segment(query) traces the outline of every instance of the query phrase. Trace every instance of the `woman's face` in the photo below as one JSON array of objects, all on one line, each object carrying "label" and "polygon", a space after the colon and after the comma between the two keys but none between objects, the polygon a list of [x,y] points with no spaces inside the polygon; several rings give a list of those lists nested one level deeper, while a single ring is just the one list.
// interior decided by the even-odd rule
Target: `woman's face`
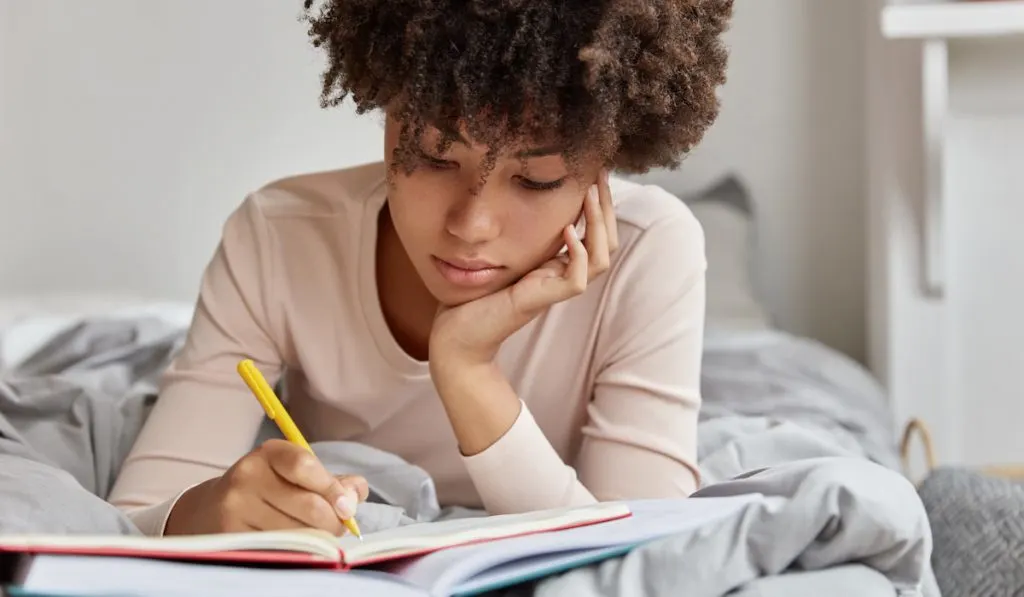
[{"label": "woman's face", "polygon": [[[564,244],[562,233],[565,226],[578,221],[585,193],[596,180],[600,163],[580,167],[580,178],[573,178],[556,147],[522,147],[500,156],[481,183],[483,161],[488,149],[466,140],[456,141],[443,156],[435,153],[439,132],[433,130],[424,133],[417,166],[409,176],[400,167],[394,171],[387,202],[395,231],[410,260],[430,293],[443,305],[461,304],[505,288],[558,253]],[[389,165],[399,139],[400,125],[389,117],[386,123],[385,154]]]}]

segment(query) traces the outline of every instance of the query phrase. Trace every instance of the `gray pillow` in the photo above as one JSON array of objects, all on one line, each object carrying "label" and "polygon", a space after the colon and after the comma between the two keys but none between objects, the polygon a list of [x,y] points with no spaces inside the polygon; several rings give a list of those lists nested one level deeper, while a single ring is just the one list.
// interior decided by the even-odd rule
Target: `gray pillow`
[{"label": "gray pillow", "polygon": [[709,326],[732,329],[763,329],[771,326],[767,310],[757,296],[754,264],[755,246],[755,216],[749,193],[737,177],[730,175],[705,190],[680,196],[700,222],[704,231],[708,264],[706,320]]}]

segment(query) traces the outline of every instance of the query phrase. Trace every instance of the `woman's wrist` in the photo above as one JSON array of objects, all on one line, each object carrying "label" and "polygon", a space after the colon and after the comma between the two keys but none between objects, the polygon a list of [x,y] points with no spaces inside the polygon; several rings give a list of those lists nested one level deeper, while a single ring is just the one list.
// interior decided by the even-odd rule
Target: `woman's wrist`
[{"label": "woman's wrist", "polygon": [[432,379],[457,439],[462,455],[471,456],[486,450],[505,434],[519,416],[521,403],[507,379],[494,361],[482,363],[471,360],[443,359],[431,365]]},{"label": "woman's wrist", "polygon": [[431,334],[428,350],[431,375],[446,376],[458,375],[465,371],[474,372],[482,372],[495,365],[495,360],[500,344],[496,346],[475,346],[457,338],[450,338],[442,334]]},{"label": "woman's wrist", "polygon": [[207,532],[201,525],[197,528],[195,522],[196,514],[202,510],[205,494],[211,484],[215,483],[220,478],[213,478],[198,484],[184,491],[171,507],[163,531],[164,536],[179,535],[186,535]]},{"label": "woman's wrist", "polygon": [[478,355],[470,355],[451,350],[435,350],[431,348],[429,366],[431,377],[440,395],[449,387],[457,393],[461,387],[474,382],[492,382],[503,376],[493,359]]}]

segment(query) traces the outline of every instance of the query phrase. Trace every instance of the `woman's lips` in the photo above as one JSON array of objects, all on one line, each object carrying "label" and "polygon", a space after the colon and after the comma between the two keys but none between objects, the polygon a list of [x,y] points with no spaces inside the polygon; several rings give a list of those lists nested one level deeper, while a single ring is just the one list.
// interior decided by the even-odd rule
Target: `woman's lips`
[{"label": "woman's lips", "polygon": [[480,260],[462,260],[458,259],[444,260],[432,255],[433,263],[444,279],[455,286],[472,287],[486,285],[494,281],[500,274],[503,267],[494,265]]}]

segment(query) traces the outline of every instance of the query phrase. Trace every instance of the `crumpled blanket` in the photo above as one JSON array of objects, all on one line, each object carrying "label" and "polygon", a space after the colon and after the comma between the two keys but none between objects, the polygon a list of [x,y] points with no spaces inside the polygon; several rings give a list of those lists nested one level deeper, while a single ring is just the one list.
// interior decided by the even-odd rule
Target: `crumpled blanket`
[{"label": "crumpled blanket", "polygon": [[[895,433],[881,392],[855,364],[812,342],[775,332],[709,332],[706,345],[699,463],[704,480],[695,498],[742,493],[764,494],[735,517],[709,528],[642,546],[626,555],[508,590],[507,595],[606,597],[641,595],[686,595],[803,596],[830,594],[939,596],[930,567],[931,535],[925,512],[912,486],[896,471]],[[160,320],[141,317],[126,319],[89,318],[51,337],[29,356],[16,363],[0,363],[0,532],[138,533],[128,520],[103,500],[155,398],[156,380],[180,345],[185,330]],[[365,531],[449,517],[486,515],[480,511],[440,507],[428,474],[392,455],[348,442],[322,442],[312,446],[331,471],[363,474],[371,485],[371,501],[359,510],[359,522]],[[260,440],[276,432],[269,421]]]},{"label": "crumpled blanket", "polygon": [[99,532],[139,533],[131,522],[104,501],[131,446],[155,399],[158,375],[168,365],[183,338],[182,331],[154,318],[126,321],[87,321],[55,334],[35,352],[15,365],[0,362],[0,532],[94,533]]},{"label": "crumpled blanket", "polygon": [[706,335],[702,369],[703,402],[700,415],[699,460],[705,483],[715,483],[752,469],[803,458],[830,455],[869,459],[893,470],[898,470],[900,464],[897,443],[898,433],[883,389],[864,369],[847,357],[814,341],[771,330],[753,330],[740,333],[710,328]]}]

